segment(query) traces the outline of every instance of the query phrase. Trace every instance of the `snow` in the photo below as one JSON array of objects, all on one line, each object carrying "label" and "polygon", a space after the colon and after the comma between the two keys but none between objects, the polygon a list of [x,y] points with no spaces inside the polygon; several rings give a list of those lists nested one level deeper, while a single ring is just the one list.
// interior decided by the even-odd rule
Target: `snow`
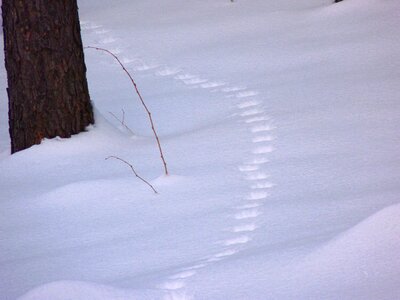
[{"label": "snow", "polygon": [[[331,290],[337,291],[336,296],[343,298],[363,299],[367,298],[394,299],[398,296],[398,286],[400,282],[398,278],[398,268],[400,261],[400,243],[397,238],[400,234],[400,225],[398,221],[400,214],[400,205],[397,204],[386,208],[376,213],[321,247],[304,259],[298,268],[307,270],[310,275],[309,282],[322,282],[321,286],[326,285]],[[319,287],[314,285],[311,294],[315,294]],[[384,277],[384,282],[376,283],[378,277],[381,281]]]},{"label": "snow", "polygon": [[[85,49],[90,91],[95,106],[96,124],[70,139],[53,139],[11,156],[7,129],[6,72],[1,70],[0,136],[0,298],[28,300],[101,299],[396,299],[400,293],[399,198],[400,194],[399,86],[400,74],[398,0],[345,0],[335,5],[326,0],[238,1],[219,0],[183,1],[80,0],[79,4],[84,45],[106,47],[117,54],[136,80],[144,99],[152,112],[171,175],[165,176],[149,123],[129,80],[112,57],[92,49]],[[129,161],[138,173],[157,189],[157,194],[135,177],[129,167],[116,160],[104,160],[112,154]],[[122,109],[126,125],[134,132],[133,136],[111,113],[122,119]]]},{"label": "snow", "polygon": [[60,281],[41,286],[31,291],[19,299],[26,300],[40,300],[45,298],[50,299],[58,299],[63,300],[80,299],[84,295],[85,299],[100,300],[137,299],[155,299],[155,297],[161,297],[160,292],[158,293],[154,291],[124,291],[120,289],[117,289],[106,286],[91,283],[68,281]]}]

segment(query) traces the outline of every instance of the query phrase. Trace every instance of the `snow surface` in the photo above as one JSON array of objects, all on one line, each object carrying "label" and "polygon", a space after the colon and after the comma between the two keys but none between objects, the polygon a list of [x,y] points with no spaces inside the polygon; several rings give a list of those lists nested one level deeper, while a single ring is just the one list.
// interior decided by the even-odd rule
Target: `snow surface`
[{"label": "snow surface", "polygon": [[[235,0],[171,0],[167,1],[81,0],[79,4],[84,45],[105,47],[118,55],[132,73],[155,119],[171,175],[165,176],[148,121],[127,77],[111,57],[92,49],[85,50],[91,96],[96,107],[96,125],[70,139],[53,139],[10,156],[7,127],[6,72],[1,70],[0,138],[0,299],[42,300],[119,299],[396,299],[400,297],[400,171],[399,100],[400,58],[399,3],[395,0],[346,0],[337,4],[324,0]],[[111,155],[122,157],[134,165],[135,169],[158,190],[159,195],[134,177],[129,167],[116,160],[104,160]],[[133,136],[111,114],[121,118],[123,109],[127,127],[134,132]]]}]

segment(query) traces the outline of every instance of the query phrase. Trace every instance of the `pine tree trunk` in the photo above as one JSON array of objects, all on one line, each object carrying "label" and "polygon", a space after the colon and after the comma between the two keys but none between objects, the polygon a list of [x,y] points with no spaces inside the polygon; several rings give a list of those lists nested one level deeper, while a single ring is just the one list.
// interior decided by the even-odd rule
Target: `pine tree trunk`
[{"label": "pine tree trunk", "polygon": [[9,118],[9,126],[12,153],[25,149],[35,144],[40,143],[43,138],[52,138],[58,136],[65,138],[85,130],[88,125],[94,123],[92,108],[87,83],[77,4],[77,0],[2,0],[2,8],[5,56],[5,61],[8,78]]}]

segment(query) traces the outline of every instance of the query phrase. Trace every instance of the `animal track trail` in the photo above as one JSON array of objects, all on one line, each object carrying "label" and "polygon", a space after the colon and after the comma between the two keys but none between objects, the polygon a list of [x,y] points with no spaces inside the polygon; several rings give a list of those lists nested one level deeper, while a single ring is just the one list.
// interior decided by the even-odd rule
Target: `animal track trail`
[{"label": "animal track trail", "polygon": [[129,55],[129,50],[117,45],[122,41],[118,38],[113,36],[111,31],[101,25],[86,21],[81,21],[82,30],[90,31],[98,37],[96,42],[118,55],[122,63],[138,72],[145,72],[172,81],[179,82],[185,89],[200,89],[209,93],[218,93],[223,98],[227,98],[234,103],[240,123],[248,131],[250,149],[249,156],[237,166],[237,170],[242,176],[243,180],[247,182],[248,192],[241,198],[241,202],[231,206],[231,227],[220,229],[225,238],[217,242],[220,249],[199,260],[193,264],[176,270],[156,287],[166,292],[164,299],[173,300],[185,300],[194,298],[186,289],[187,281],[194,276],[202,269],[240,253],[255,237],[255,232],[260,229],[260,219],[263,215],[263,208],[270,194],[269,190],[275,186],[273,182],[269,181],[270,175],[267,169],[270,153],[275,150],[272,144],[276,137],[273,133],[275,127],[265,110],[259,92],[240,85],[232,85],[225,81],[209,79],[187,72],[182,67],[163,65],[154,61],[148,62],[141,58]]}]

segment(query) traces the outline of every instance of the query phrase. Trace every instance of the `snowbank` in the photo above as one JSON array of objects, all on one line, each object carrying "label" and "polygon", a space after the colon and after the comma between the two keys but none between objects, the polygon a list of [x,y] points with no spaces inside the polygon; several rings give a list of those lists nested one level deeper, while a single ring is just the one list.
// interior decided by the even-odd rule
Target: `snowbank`
[{"label": "snowbank", "polygon": [[307,274],[301,281],[300,288],[303,284],[308,289],[307,294],[320,298],[339,299],[394,299],[398,296],[400,261],[400,205],[393,205],[379,211],[324,245],[316,251],[311,254],[297,267],[297,271]]}]

